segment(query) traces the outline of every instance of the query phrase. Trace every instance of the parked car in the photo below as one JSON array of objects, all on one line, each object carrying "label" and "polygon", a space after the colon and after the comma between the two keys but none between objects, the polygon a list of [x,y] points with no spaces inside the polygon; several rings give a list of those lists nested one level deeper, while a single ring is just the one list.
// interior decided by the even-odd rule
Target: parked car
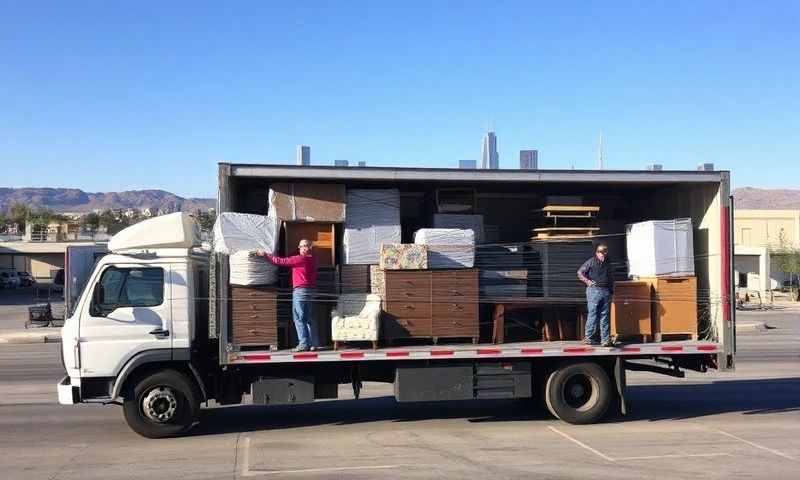
[{"label": "parked car", "polygon": [[4,288],[16,288],[20,286],[20,280],[16,273],[12,271],[4,271],[0,273],[0,277],[4,284]]},{"label": "parked car", "polygon": [[29,272],[25,271],[21,271],[17,272],[17,274],[18,278],[19,276],[21,286],[31,286],[35,283],[35,279],[34,278]]}]

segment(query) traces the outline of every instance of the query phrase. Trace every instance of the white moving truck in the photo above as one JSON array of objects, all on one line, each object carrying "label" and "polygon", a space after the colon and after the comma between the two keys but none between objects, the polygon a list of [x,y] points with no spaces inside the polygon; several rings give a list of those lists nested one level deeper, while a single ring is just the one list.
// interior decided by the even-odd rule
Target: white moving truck
[{"label": "white moving truck", "polygon": [[293,352],[288,349],[255,349],[236,344],[232,339],[227,256],[200,249],[197,227],[189,215],[173,214],[144,221],[117,234],[108,245],[110,253],[98,261],[62,331],[62,352],[66,375],[57,387],[61,404],[91,403],[120,404],[129,427],[145,437],[156,438],[184,433],[196,423],[202,404],[231,405],[248,401],[261,404],[298,404],[336,396],[339,384],[352,384],[357,396],[362,381],[393,382],[397,401],[421,401],[493,398],[539,398],[556,417],[571,423],[593,423],[604,417],[613,404],[625,412],[625,370],[633,369],[680,376],[684,370],[733,369],[735,352],[731,229],[732,209],[728,172],[690,171],[547,171],[308,167],[277,165],[219,164],[218,212],[266,213],[268,187],[274,182],[335,183],[351,188],[398,188],[404,210],[421,209],[437,187],[469,188],[475,192],[479,209],[502,230],[528,232],[527,209],[549,195],[571,195],[590,199],[608,214],[601,231],[624,232],[624,224],[653,219],[692,218],[700,338],[674,341],[630,343],[608,348],[567,341],[519,341],[511,343],[429,343],[383,344],[378,348]]}]

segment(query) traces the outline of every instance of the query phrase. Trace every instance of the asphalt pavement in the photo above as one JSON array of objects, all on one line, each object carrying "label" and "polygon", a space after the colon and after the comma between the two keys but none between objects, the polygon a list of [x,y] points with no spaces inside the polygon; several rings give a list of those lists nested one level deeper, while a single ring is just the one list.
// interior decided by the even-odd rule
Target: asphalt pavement
[{"label": "asphalt pavement", "polygon": [[353,400],[349,388],[341,387],[339,399],[292,407],[235,406],[204,410],[200,425],[187,437],[153,441],[139,437],[126,426],[119,407],[91,405],[57,406],[54,386],[62,374],[57,344],[0,345],[0,442],[2,479],[244,478],[460,478],[471,477],[514,478],[796,478],[800,468],[800,316],[796,310],[766,312],[739,312],[739,321],[764,321],[775,328],[738,333],[737,371],[730,373],[689,374],[684,380],[641,372],[630,372],[628,398],[632,413],[597,425],[573,426],[556,420],[522,402],[498,401],[396,404],[391,396],[391,385],[367,384],[360,400]]}]

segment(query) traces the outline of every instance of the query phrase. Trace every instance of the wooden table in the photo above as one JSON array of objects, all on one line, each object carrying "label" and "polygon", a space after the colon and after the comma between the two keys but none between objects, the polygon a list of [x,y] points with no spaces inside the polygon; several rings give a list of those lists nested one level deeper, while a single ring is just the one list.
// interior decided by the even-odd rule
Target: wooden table
[{"label": "wooden table", "polygon": [[[543,297],[511,297],[491,300],[494,305],[492,343],[504,343],[505,313],[509,311],[547,307],[586,307],[586,299]],[[543,340],[547,341],[556,340],[566,340],[568,331],[564,326],[566,319],[560,316],[558,310],[554,310],[552,317],[544,319],[545,324],[543,332]],[[583,338],[582,326],[585,322],[585,314],[582,309],[578,314],[575,330],[577,338]]]}]

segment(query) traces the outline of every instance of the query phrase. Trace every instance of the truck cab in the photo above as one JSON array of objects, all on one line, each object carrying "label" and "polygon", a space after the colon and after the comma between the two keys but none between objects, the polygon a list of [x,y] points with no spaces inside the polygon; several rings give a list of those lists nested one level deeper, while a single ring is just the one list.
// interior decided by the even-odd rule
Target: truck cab
[{"label": "truck cab", "polygon": [[[109,244],[110,253],[98,261],[62,331],[62,354],[66,375],[58,386],[59,402],[63,404],[86,402],[124,404],[127,418],[138,426],[137,431],[151,427],[171,425],[167,430],[173,433],[183,427],[186,422],[174,423],[184,408],[190,414],[199,408],[203,389],[198,387],[199,376],[190,363],[192,341],[195,337],[195,315],[207,315],[208,253],[200,250],[198,228],[191,217],[181,212],[146,221],[128,228],[113,238]],[[172,377],[155,381],[137,391],[143,380],[158,370],[163,378],[165,370]]]}]

